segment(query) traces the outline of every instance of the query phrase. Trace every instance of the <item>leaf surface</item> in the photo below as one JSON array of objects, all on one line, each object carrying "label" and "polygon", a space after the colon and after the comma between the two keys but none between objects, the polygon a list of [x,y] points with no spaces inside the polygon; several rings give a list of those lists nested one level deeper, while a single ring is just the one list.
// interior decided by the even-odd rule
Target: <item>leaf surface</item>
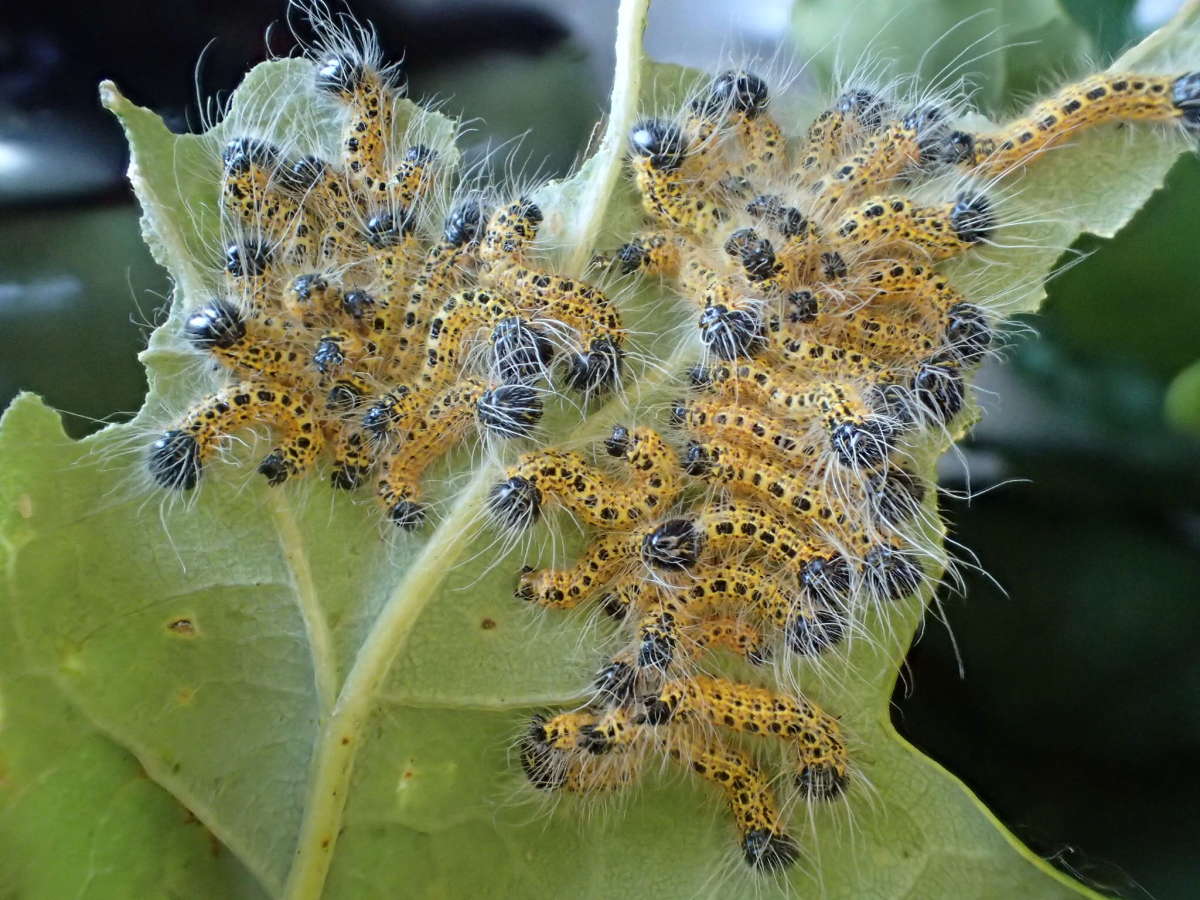
[{"label": "leaf surface", "polygon": [[[523,721],[538,708],[573,703],[595,667],[604,631],[581,616],[536,616],[512,598],[514,571],[546,548],[536,540],[500,558],[478,508],[499,461],[461,453],[440,471],[440,523],[409,539],[382,541],[372,510],[315,482],[272,490],[244,469],[214,467],[194,503],[164,505],[138,488],[147,433],[210,388],[177,336],[182,313],[207,297],[218,180],[212,142],[231,135],[177,136],[106,84],[103,98],[126,127],[146,240],[178,285],[172,312],[144,355],[151,390],[139,418],[76,442],[67,439],[55,414],[30,395],[19,398],[0,421],[0,522],[6,594],[0,618],[0,835],[5,856],[21,860],[0,887],[18,896],[313,895],[327,868],[329,897],[531,895],[757,896],[772,889],[739,870],[724,806],[704,785],[663,775],[604,812],[540,805],[524,793],[510,746]],[[865,783],[848,802],[793,823],[809,858],[790,881],[798,895],[840,897],[1055,897],[1083,890],[1022,848],[959,782],[898,737],[889,722],[889,701],[898,669],[928,597],[904,603],[832,668],[791,673],[812,697],[843,717]],[[993,251],[1008,279],[1026,286],[1013,307],[1033,309],[1060,250],[1082,231],[1114,234],[1159,184],[1181,147],[1157,136],[1106,129],[1052,154],[1022,181],[1021,206],[1053,222],[1030,228],[1040,251]],[[621,143],[605,143],[574,179],[542,190],[550,236],[593,234],[601,244],[627,232],[637,216],[629,190],[610,178]],[[270,138],[293,126],[322,129],[307,62],[285,60],[256,67],[234,98],[235,119]],[[631,301],[643,349],[661,361],[677,311],[649,290]],[[1196,52],[1195,6],[1126,64],[1153,68]],[[629,411],[610,403],[581,424],[560,409],[550,440],[596,435]],[[669,376],[650,373],[633,389],[638,409],[671,397]],[[614,111],[626,124],[638,100],[668,76],[624,80],[632,93]],[[431,132],[449,135],[453,123],[413,109]],[[978,264],[963,276],[984,286],[996,267]],[[636,53],[625,64],[650,73]]]}]

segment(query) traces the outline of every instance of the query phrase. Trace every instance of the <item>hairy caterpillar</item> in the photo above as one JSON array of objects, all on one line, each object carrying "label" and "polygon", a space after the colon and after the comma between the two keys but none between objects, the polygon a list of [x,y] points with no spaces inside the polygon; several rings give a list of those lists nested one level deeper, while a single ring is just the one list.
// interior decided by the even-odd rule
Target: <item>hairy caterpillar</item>
[{"label": "hairy caterpillar", "polygon": [[[556,591],[584,600],[597,587],[597,598],[640,614],[628,624],[638,659],[618,658],[633,672],[633,701],[661,692],[663,685],[699,685],[695,672],[717,649],[761,659],[755,628],[784,642],[786,651],[800,654],[838,644],[869,609],[897,601],[931,576],[918,537],[904,534],[908,519],[931,487],[908,474],[906,459],[927,434],[952,425],[966,401],[965,379],[993,342],[1000,316],[985,305],[970,308],[930,262],[937,257],[987,243],[1005,225],[1002,206],[970,179],[938,197],[909,198],[923,176],[898,167],[887,154],[920,152],[931,116],[905,117],[870,152],[856,150],[857,137],[840,136],[832,162],[862,155],[852,174],[873,183],[839,185],[827,193],[820,164],[799,185],[779,166],[791,152],[768,117],[769,99],[753,76],[733,73],[715,80],[708,95],[687,106],[681,133],[703,146],[689,176],[663,187],[644,177],[645,194],[680,202],[704,221],[643,232],[639,240],[654,249],[673,245],[688,264],[679,290],[696,307],[699,363],[672,430],[652,423],[663,444],[676,443],[683,465],[659,475],[664,498],[646,504],[633,477],[593,471],[584,457],[560,460],[544,497],[584,483],[576,513],[584,519],[589,498],[612,498],[589,524],[603,532]],[[296,213],[257,174],[238,190],[259,196],[249,207],[229,205],[239,224],[228,255],[228,295],[196,311],[200,324],[223,323],[211,333],[259,367],[238,366],[287,385],[328,392],[329,427],[342,487],[376,476],[381,503],[397,525],[421,522],[420,473],[476,422],[516,420],[521,427],[495,430],[528,433],[536,394],[522,392],[520,405],[493,416],[479,404],[487,390],[523,390],[565,349],[566,384],[588,395],[612,382],[609,373],[621,371],[620,328],[607,293],[585,282],[587,276],[557,278],[521,256],[542,215],[554,212],[498,191],[447,222],[436,243],[427,222],[412,223],[404,210],[420,204],[422,169],[433,158],[415,143],[368,140],[366,149],[343,136],[342,161],[322,164],[333,185],[362,172],[361,205],[300,232]],[[677,760],[725,759],[739,777],[756,780],[727,761],[742,751],[669,735],[652,749]],[[387,79],[365,78],[366,87],[336,93],[349,123],[380,117],[381,103],[369,99]],[[719,435],[694,430],[687,411],[705,405],[746,411],[737,427]],[[795,449],[804,463],[781,476],[754,483],[754,459],[771,460]],[[276,269],[321,253],[331,271],[307,271],[279,291]],[[696,618],[684,616],[678,598],[711,583],[720,600],[692,605]],[[607,688],[601,696],[597,721],[618,722],[624,708],[613,697],[630,697]],[[717,587],[723,573],[764,599],[742,604]],[[742,834],[749,861],[771,869],[775,855],[756,851],[762,839]],[[253,323],[281,347],[228,337]],[[823,622],[828,640],[791,638],[812,623]],[[460,249],[454,238],[478,228],[464,256],[446,263]],[[571,756],[575,784],[586,785],[583,763]],[[633,768],[608,781],[614,787],[633,781]],[[775,814],[762,813],[773,834],[783,827]],[[248,317],[240,310],[275,309],[284,313]],[[748,682],[732,692],[745,697],[760,689]],[[411,285],[398,304],[391,295],[397,284]],[[352,274],[359,266],[376,274],[357,282]],[[385,160],[402,157],[393,180]],[[834,211],[816,214],[828,195]],[[509,526],[533,516],[503,516]],[[542,573],[525,573],[522,590]]]},{"label": "hairy caterpillar", "polygon": [[[237,136],[218,149],[222,173],[219,203],[224,266],[212,279],[213,299],[188,315],[182,336],[236,379],[253,379],[202,402],[153,442],[148,459],[149,474],[164,489],[189,491],[200,482],[205,465],[235,430],[258,424],[281,436],[281,444],[259,467],[272,486],[308,473],[325,446],[332,450],[331,484],[350,491],[373,478],[378,502],[388,520],[407,530],[424,522],[421,480],[426,469],[473,433],[505,439],[527,437],[541,418],[543,406],[535,383],[548,379],[556,348],[552,335],[567,335],[566,384],[587,396],[614,388],[620,376],[623,329],[614,307],[597,288],[540,269],[533,246],[543,213],[528,197],[505,203],[499,190],[465,179],[456,187],[452,148],[431,149],[400,128],[403,87],[397,67],[383,65],[369,31],[328,27],[314,52],[313,91],[325,97],[342,136],[332,154],[301,133],[285,148],[253,135]],[[440,224],[432,216],[439,204],[449,210]]]},{"label": "hairy caterpillar", "polygon": [[[705,637],[684,643],[686,630],[721,629],[731,610],[745,635],[723,643],[756,663],[763,660],[759,624],[784,632],[783,648],[796,655],[819,654],[855,630],[866,614],[919,591],[931,578],[919,532],[908,526],[931,489],[905,466],[931,432],[946,432],[967,406],[970,373],[996,343],[1003,313],[966,299],[936,264],[997,241],[1005,228],[1002,185],[1076,130],[1113,121],[1174,122],[1191,136],[1199,130],[1200,75],[1099,75],[1069,86],[995,132],[973,133],[955,127],[963,111],[931,100],[906,109],[903,100],[850,83],[835,104],[790,144],[771,117],[768,84],[751,71],[733,70],[715,76],[675,119],[643,119],[630,132],[630,165],[650,227],[601,261],[627,274],[663,278],[700,313],[695,325],[705,357],[690,374],[694,394],[675,403],[669,421],[687,440],[678,454],[680,466],[710,490],[660,496],[634,474],[626,481],[597,473],[578,456],[542,451],[517,465],[491,495],[492,514],[511,527],[535,519],[545,493],[601,532],[572,568],[522,573],[517,596],[549,606],[573,606],[591,597],[627,617],[629,647],[599,672],[590,706],[574,737],[534,719],[521,756],[535,787],[587,791],[587,759],[641,740],[640,731],[670,719],[676,704],[700,703],[699,718],[752,734],[780,733],[779,715],[805,700],[740,683],[725,683],[714,708],[709,699],[710,677],[697,673],[696,658],[723,644]],[[756,811],[734,807],[747,863],[765,871],[791,864],[798,855],[755,771],[744,757],[717,777],[742,784]],[[836,764],[809,779],[808,798],[852,789],[852,768],[839,739],[832,739]],[[682,742],[666,750],[708,778],[710,754],[729,751]]]}]

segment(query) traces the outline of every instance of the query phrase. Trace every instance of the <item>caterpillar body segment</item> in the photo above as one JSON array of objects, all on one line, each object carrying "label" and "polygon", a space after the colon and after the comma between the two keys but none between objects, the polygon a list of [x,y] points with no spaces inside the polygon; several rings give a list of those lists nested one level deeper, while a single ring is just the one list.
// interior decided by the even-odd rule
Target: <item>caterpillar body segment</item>
[{"label": "caterpillar body segment", "polygon": [[694,595],[683,586],[667,585],[644,586],[639,579],[617,587],[610,597],[617,608],[632,606],[643,611],[636,625],[636,664],[639,668],[666,671],[680,656],[693,657],[703,648],[714,647],[729,650],[755,664],[763,663],[769,654],[760,630],[752,623],[739,615],[736,604],[721,604],[705,601],[726,599],[704,594]]},{"label": "caterpillar body segment", "polygon": [[379,447],[363,428],[350,426],[339,429],[333,447],[333,459],[330,480],[334,487],[343,490],[352,490],[358,488],[366,479],[376,463]]},{"label": "caterpillar body segment", "polygon": [[1200,124],[1200,73],[1176,75],[1146,75],[1131,73],[1101,73],[1065,87],[1054,96],[1038,102],[1023,115],[994,133],[975,135],[957,133],[944,152],[948,161],[980,173],[1003,174],[1029,163],[1036,155],[1071,137],[1083,129],[1118,121],[1177,122],[1189,133],[1195,134]]},{"label": "caterpillar body segment", "polygon": [[916,252],[933,260],[940,260],[966,252],[989,238],[996,227],[992,204],[984,194],[963,192],[950,203],[937,206],[918,206],[902,195],[881,195],[870,198],[839,221],[836,231],[838,239],[848,244],[869,248],[898,244],[914,248]]},{"label": "caterpillar body segment", "polygon": [[630,570],[638,563],[642,537],[636,532],[602,532],[593,540],[574,564],[568,567],[556,569],[539,569],[525,568],[520,576],[515,596],[520,599],[550,608],[569,609],[594,596],[621,573]]},{"label": "caterpillar body segment", "polygon": [[567,326],[574,332],[567,376],[569,386],[586,394],[603,392],[616,385],[622,370],[624,331],[619,317],[610,299],[599,289],[572,278],[557,276],[518,265],[506,266],[492,265],[485,280],[513,298],[518,307],[535,317],[549,319]]},{"label": "caterpillar body segment", "polygon": [[395,344],[394,353],[386,369],[388,377],[397,380],[406,379],[421,364],[432,317],[444,299],[466,288],[473,279],[477,261],[478,242],[482,227],[482,212],[478,198],[465,197],[452,208],[445,221],[441,239],[430,247],[414,271],[410,289],[400,306],[400,314],[392,317]]},{"label": "caterpillar body segment", "polygon": [[819,460],[823,448],[820,444],[803,441],[796,436],[796,427],[785,419],[777,419],[762,412],[754,405],[733,403],[720,396],[697,395],[677,402],[672,411],[672,423],[701,441],[711,439],[740,444],[746,448],[762,453],[771,453],[789,465],[810,468]]},{"label": "caterpillar body segment", "polygon": [[865,88],[853,88],[840,96],[832,107],[819,115],[809,126],[797,153],[797,173],[803,176],[830,167],[833,161],[861,145],[869,137],[878,133],[890,116],[890,105],[887,99]]},{"label": "caterpillar body segment", "polygon": [[844,738],[837,720],[804,699],[764,688],[704,675],[666,682],[658,693],[645,701],[647,722],[657,725],[683,718],[695,717],[740,733],[775,738],[788,744],[797,761],[797,777],[811,798],[830,799],[844,791],[850,771]]},{"label": "caterpillar body segment", "polygon": [[507,438],[525,436],[542,415],[541,402],[528,387],[513,385],[494,385],[479,378],[466,378],[438,393],[409,391],[398,397],[386,413],[388,433],[394,445],[378,457],[380,472],[377,490],[379,501],[391,521],[405,530],[417,527],[424,522],[424,509],[418,500],[422,475],[431,464],[465,439],[475,425],[485,432]]},{"label": "caterpillar body segment", "polygon": [[751,624],[730,616],[714,616],[698,622],[685,631],[686,641],[697,649],[708,648],[723,649],[745,659],[753,665],[761,665],[769,659],[770,653],[764,642],[764,638],[760,630]]},{"label": "caterpillar body segment", "polygon": [[369,231],[370,257],[375,266],[379,289],[373,292],[359,291],[347,295],[347,302],[343,302],[343,312],[357,322],[361,322],[365,330],[391,354],[397,343],[398,321],[404,313],[410,287],[422,260],[424,251],[410,224],[397,224],[391,213],[371,218],[367,225]]},{"label": "caterpillar body segment", "polygon": [[484,291],[466,290],[451,295],[430,321],[425,351],[425,361],[420,374],[423,385],[435,387],[451,383],[460,376],[465,362],[464,355],[468,339],[479,331],[492,332],[503,320],[519,316],[516,307],[503,296]]},{"label": "caterpillar body segment", "polygon": [[282,313],[303,330],[317,328],[326,323],[336,321],[344,310],[344,299],[340,288],[333,277],[319,271],[311,271],[295,277],[282,291]]},{"label": "caterpillar body segment", "polygon": [[[246,231],[271,237],[276,241],[303,240],[309,235],[294,233],[304,220],[300,202],[274,181],[274,173],[280,165],[280,150],[267,142],[253,138],[243,137],[231,141],[223,149],[222,212]],[[309,248],[303,244],[297,248],[301,259],[307,258]],[[305,232],[312,231],[309,225]]]},{"label": "caterpillar body segment", "polygon": [[616,265],[622,274],[640,273],[644,276],[672,279],[678,276],[681,266],[683,243],[680,239],[662,232],[649,231],[638,235],[622,246],[610,257],[601,255],[598,260],[601,264]]},{"label": "caterpillar body segment", "polygon": [[[632,753],[610,753],[599,755],[570,743],[557,740],[561,727],[542,715],[536,715],[529,723],[518,745],[521,765],[527,779],[532,786],[541,791],[561,791],[569,794],[590,795],[618,790],[632,785],[640,775],[645,756]],[[574,714],[578,720],[570,725],[570,733],[575,736],[587,725],[596,721],[596,712]]]},{"label": "caterpillar body segment", "polygon": [[379,457],[380,475],[377,488],[379,502],[389,519],[400,528],[413,529],[424,523],[425,511],[419,500],[422,476],[432,461],[463,440],[472,424],[475,403],[486,388],[482,384],[475,383],[460,387],[455,387],[419,406],[419,413],[408,418],[393,450]]},{"label": "caterpillar body segment", "polygon": [[[790,471],[780,464],[738,445],[692,442],[688,447],[685,457],[689,472],[712,484],[724,486],[735,496],[745,498],[821,533],[838,534],[848,525],[861,528],[866,509],[866,497],[850,487],[837,496],[823,484],[815,471]],[[876,523],[867,521],[867,527],[874,527]]]},{"label": "caterpillar body segment", "polygon": [[427,146],[418,144],[407,148],[396,171],[387,187],[386,198],[391,207],[403,210],[411,210],[428,195],[437,178],[436,167],[438,160],[438,153]]},{"label": "caterpillar body segment", "polygon": [[723,790],[740,834],[740,842],[745,861],[751,868],[761,871],[776,871],[790,867],[800,856],[799,847],[784,829],[778,803],[767,779],[746,753],[727,745],[711,735],[706,737],[670,730],[662,740],[669,757]]},{"label": "caterpillar body segment", "polygon": [[765,557],[785,571],[797,574],[812,562],[825,559],[830,555],[817,542],[778,516],[747,503],[735,503],[700,512],[689,518],[669,519],[644,535],[640,554],[647,565],[668,571],[690,570],[705,559],[728,559],[748,555]]},{"label": "caterpillar body segment", "polygon": [[355,186],[369,195],[379,184],[388,182],[386,167],[389,140],[392,134],[392,122],[395,93],[386,73],[378,70],[367,61],[344,54],[334,53],[319,62],[315,77],[317,90],[327,92],[337,98],[345,108],[346,121],[343,129],[342,152],[346,167]]},{"label": "caterpillar body segment", "polygon": [[273,486],[305,472],[312,464],[323,445],[323,435],[308,396],[268,382],[245,381],[219,393],[200,404],[185,416],[181,428],[168,431],[151,445],[148,462],[151,475],[161,487],[188,491],[196,486],[204,466],[220,448],[225,438],[242,427],[260,422],[269,423],[278,440],[276,447],[260,462],[258,470]]},{"label": "caterpillar body segment", "polygon": [[696,141],[709,141],[721,129],[729,131],[723,144],[734,143],[738,158],[726,176],[730,181],[739,179],[750,182],[777,174],[786,166],[786,140],[780,127],[768,113],[769,91],[764,80],[752,72],[731,70],[722,73],[712,80],[705,94],[691,102],[688,129]]},{"label": "caterpillar body segment", "polygon": [[845,319],[845,331],[856,330],[870,335],[870,344],[864,347],[866,341],[848,341],[844,344],[832,344],[805,338],[783,338],[772,343],[772,349],[780,361],[792,369],[832,377],[866,378],[877,381],[889,381],[893,375],[888,366],[870,353],[874,351],[886,351],[896,346],[905,335],[897,334],[902,326],[892,326],[873,320],[864,320],[852,315]]},{"label": "caterpillar body segment", "polygon": [[693,606],[732,610],[746,610],[760,620],[771,624],[779,632],[785,635],[786,645],[790,651],[807,656],[817,656],[841,642],[848,627],[847,610],[812,592],[802,593],[797,584],[765,576],[760,567],[744,564],[728,563],[723,565],[702,567],[693,572],[686,586],[687,603]]},{"label": "caterpillar body segment", "polygon": [[632,785],[640,776],[646,761],[644,750],[648,742],[639,724],[629,730],[629,739],[605,745],[599,729],[611,728],[615,732],[623,711],[615,708],[607,711],[588,709],[553,716],[538,714],[530,720],[518,744],[521,766],[529,783],[540,791],[560,791],[571,794],[589,795],[618,790]]},{"label": "caterpillar body segment", "polygon": [[[912,417],[907,407],[881,405],[879,386],[848,380],[838,382],[799,376],[793,371],[781,371],[782,365],[769,366],[755,359],[713,367],[697,373],[697,380],[702,387],[734,405],[754,405],[769,415],[802,423],[807,427],[797,429],[797,438],[806,442],[822,432],[827,447],[839,463],[851,470],[873,469],[887,459],[894,447],[902,415]],[[939,369],[938,374],[945,372],[947,382],[952,374],[950,369]],[[954,412],[962,407],[960,397]],[[909,395],[901,392],[901,400]]]},{"label": "caterpillar body segment", "polygon": [[533,266],[529,261],[529,252],[542,220],[542,210],[531,200],[523,198],[493,212],[484,229],[479,250],[481,284],[507,295],[525,317],[530,320],[545,319],[567,328],[574,334],[570,347],[566,379],[569,386],[587,396],[604,393],[618,383],[622,372],[624,332],[619,315],[610,299],[600,289],[574,278],[555,274]]},{"label": "caterpillar body segment", "polygon": [[914,111],[901,120],[889,123],[877,134],[868,139],[861,148],[831,165],[827,175],[816,180],[808,189],[820,211],[826,213],[833,211],[855,197],[873,189],[891,184],[908,169],[916,166],[922,161],[922,145],[930,133],[941,121],[942,111],[936,107],[926,107]]},{"label": "caterpillar body segment", "polygon": [[304,350],[298,336],[291,333],[277,317],[260,312],[243,313],[237,304],[218,297],[191,312],[184,322],[184,337],[193,347],[207,352],[220,364],[242,378],[251,377],[297,387],[306,381]]},{"label": "caterpillar body segment", "polygon": [[689,148],[688,142],[678,125],[661,119],[646,119],[635,124],[630,135],[631,156],[630,160],[645,211],[658,225],[700,237],[710,233],[728,216],[718,204],[716,188],[704,175],[708,164],[701,153]]},{"label": "caterpillar body segment", "polygon": [[619,425],[605,444],[609,454],[626,460],[630,474],[629,484],[623,484],[594,468],[579,453],[559,451],[540,451],[527,455],[508,471],[506,479],[494,486],[489,498],[489,507],[495,517],[510,527],[524,528],[538,519],[544,503],[554,501],[590,525],[608,528],[630,528],[654,518],[674,500],[681,488],[678,457],[657,433],[647,428],[627,429]]},{"label": "caterpillar body segment", "polygon": [[[680,579],[647,582],[642,572],[633,571],[609,584],[602,606],[614,617],[630,617],[633,646],[631,659],[638,667],[667,671],[681,655],[689,660],[708,647],[730,650],[758,666],[769,658],[774,636],[781,636],[788,651],[807,656],[818,656],[840,643],[850,625],[848,610],[827,600],[825,593],[803,589],[794,577],[768,577],[753,563],[723,562],[701,562]],[[849,570],[842,577],[849,590]]]}]

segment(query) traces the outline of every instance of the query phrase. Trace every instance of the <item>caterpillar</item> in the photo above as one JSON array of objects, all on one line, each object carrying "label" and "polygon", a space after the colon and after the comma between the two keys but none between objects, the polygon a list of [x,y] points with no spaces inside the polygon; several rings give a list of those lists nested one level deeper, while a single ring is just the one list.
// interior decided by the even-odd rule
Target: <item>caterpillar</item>
[{"label": "caterpillar", "polygon": [[[526,196],[504,202],[501,189],[455,178],[454,149],[416,143],[416,118],[403,130],[405,88],[397,66],[384,65],[369,32],[329,27],[325,41],[313,48],[313,91],[325,101],[342,137],[332,153],[300,134],[291,146],[277,146],[253,134],[239,135],[213,151],[222,170],[218,197],[223,267],[211,273],[212,299],[187,314],[181,336],[225,373],[232,386],[200,402],[150,443],[146,463],[153,481],[170,492],[189,492],[199,485],[207,464],[238,430],[262,426],[279,438],[279,447],[258,467],[272,486],[308,475],[329,458],[328,477],[336,488],[352,491],[371,481],[384,518],[403,529],[419,528],[426,518],[421,476],[439,459],[471,437],[528,438],[542,417],[541,391],[554,379],[555,335],[569,335],[565,383],[586,396],[602,394],[619,383],[624,335],[619,314],[600,289],[543,268],[534,244],[543,212]],[[440,201],[449,210],[440,224],[433,219]]]},{"label": "caterpillar", "polygon": [[[766,633],[796,658],[830,653],[872,613],[929,588],[935,576],[917,527],[932,489],[906,463],[935,433],[950,434],[970,404],[969,383],[976,366],[999,345],[1004,312],[966,297],[940,263],[997,243],[1005,228],[1004,185],[1077,130],[1117,121],[1170,123],[1192,137],[1199,132],[1200,75],[1103,74],[1072,84],[997,130],[975,133],[957,127],[964,111],[930,100],[907,109],[902,99],[853,84],[804,131],[774,122],[768,82],[751,71],[731,70],[713,77],[675,118],[641,119],[629,133],[629,167],[646,216],[644,229],[596,261],[629,277],[660,280],[691,310],[700,357],[687,376],[692,391],[674,402],[656,442],[676,441],[676,450],[658,455],[689,476],[680,484],[649,466],[625,479],[599,471],[578,454],[544,449],[521,460],[492,491],[490,512],[504,527],[528,527],[551,500],[597,532],[572,566],[521,572],[516,596],[544,607],[565,608],[592,601],[619,618],[624,649],[600,669],[586,713],[572,713],[573,729],[557,730],[544,712],[531,721],[521,752],[526,774],[535,788],[587,793],[589,759],[648,741],[642,732],[699,721],[757,735],[805,732],[809,755],[796,776],[807,801],[855,790],[852,764],[835,717],[818,712],[798,693],[706,676],[698,660],[728,650],[759,666],[770,654]],[[706,778],[741,785],[732,809],[746,862],[757,871],[787,867],[801,856],[760,773],[740,750],[689,738],[667,739],[660,751]],[[628,786],[644,763],[625,763],[618,786]]]},{"label": "caterpillar", "polygon": [[[942,563],[927,542],[936,486],[924,476],[930,447],[960,436],[971,408],[970,381],[978,365],[1001,345],[1005,311],[960,285],[947,264],[1000,244],[1011,223],[1007,187],[1078,130],[1115,122],[1154,123],[1200,133],[1200,74],[1105,74],[1069,86],[1001,128],[972,131],[962,104],[901,96],[851,83],[808,128],[779,116],[767,78],[735,68],[706,80],[672,117],[646,117],[629,129],[626,167],[644,219],[579,273],[538,250],[546,217],[561,213],[519,187],[481,184],[458,172],[453,143],[431,144],[408,120],[400,77],[365,39],[314,48],[312,85],[338,123],[336,147],[300,134],[286,147],[243,133],[218,146],[220,239],[207,274],[211,296],[185,316],[180,337],[224,374],[224,385],[170,422],[144,449],[146,471],[169,494],[196,490],[213,459],[239,429],[261,425],[275,438],[257,470],[274,486],[321,471],[338,490],[373,489],[382,518],[407,531],[429,521],[426,475],[446,454],[473,440],[535,437],[548,395],[584,401],[613,397],[622,421],[603,442],[605,465],[568,445],[505,452],[506,469],[487,492],[484,515],[509,536],[569,516],[583,527],[587,543],[567,565],[523,568],[514,595],[527,605],[558,610],[592,604],[614,617],[617,651],[601,657],[582,709],[540,711],[520,728],[519,769],[535,790],[589,796],[630,789],[661,760],[723,792],[742,858],[756,872],[785,870],[804,857],[780,784],[806,805],[826,803],[867,790],[850,731],[781,670],[794,664],[834,659],[875,617],[933,589]],[[674,381],[668,412],[654,420],[621,395],[644,375],[623,317],[620,285],[658,281],[663,305],[677,301],[689,323],[680,345],[692,358]]]}]

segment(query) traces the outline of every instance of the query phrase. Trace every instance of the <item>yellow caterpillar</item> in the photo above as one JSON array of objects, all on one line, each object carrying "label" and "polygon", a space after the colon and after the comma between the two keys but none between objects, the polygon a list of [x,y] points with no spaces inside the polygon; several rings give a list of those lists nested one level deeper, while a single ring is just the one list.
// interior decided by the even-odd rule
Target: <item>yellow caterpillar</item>
[{"label": "yellow caterpillar", "polygon": [[[613,398],[643,377],[609,274],[661,279],[690,317],[688,384],[676,383],[668,422],[646,422],[626,405],[603,448],[622,465],[613,473],[574,449],[542,446],[509,458],[485,500],[491,519],[511,535],[558,508],[585,528],[586,544],[568,565],[521,571],[515,596],[542,608],[569,609],[592,601],[616,615],[623,648],[605,661],[583,709],[535,716],[520,740],[521,767],[533,787],[585,795],[630,787],[657,759],[671,761],[724,791],[746,863],[765,872],[788,867],[803,855],[775,793],[776,781],[788,781],[804,801],[825,802],[862,788],[837,711],[820,709],[794,689],[713,673],[732,657],[761,667],[780,643],[794,656],[817,657],[848,641],[866,617],[915,595],[935,579],[920,529],[931,519],[931,488],[910,465],[935,432],[958,433],[974,368],[998,345],[1003,311],[969,295],[942,264],[999,243],[1007,227],[1006,182],[1079,130],[1117,121],[1169,124],[1200,134],[1200,73],[1097,75],[1067,87],[996,130],[969,132],[954,105],[926,99],[911,105],[853,84],[807,127],[776,115],[766,80],[741,68],[715,75],[674,117],[641,118],[629,130],[627,164],[645,219],[594,260],[613,270],[589,282],[576,265],[559,272],[538,243],[551,209],[527,191],[469,183],[456,172],[457,151],[403,127],[401,80],[368,46],[337,48],[314,59],[312,84],[337,119],[338,151],[328,159],[301,140],[280,147],[254,133],[236,134],[211,154],[219,167],[220,241],[206,276],[207,297],[183,321],[183,338],[224,373],[226,383],[149,442],[145,466],[166,491],[192,491],[235,431],[263,425],[274,441],[257,468],[272,486],[301,478],[328,460],[330,483],[346,491],[370,484],[383,517],[402,530],[427,521],[426,473],[453,449],[476,437],[528,438],[543,417],[543,396],[568,411],[556,393]],[[782,750],[769,763],[746,736],[762,737]]]}]

